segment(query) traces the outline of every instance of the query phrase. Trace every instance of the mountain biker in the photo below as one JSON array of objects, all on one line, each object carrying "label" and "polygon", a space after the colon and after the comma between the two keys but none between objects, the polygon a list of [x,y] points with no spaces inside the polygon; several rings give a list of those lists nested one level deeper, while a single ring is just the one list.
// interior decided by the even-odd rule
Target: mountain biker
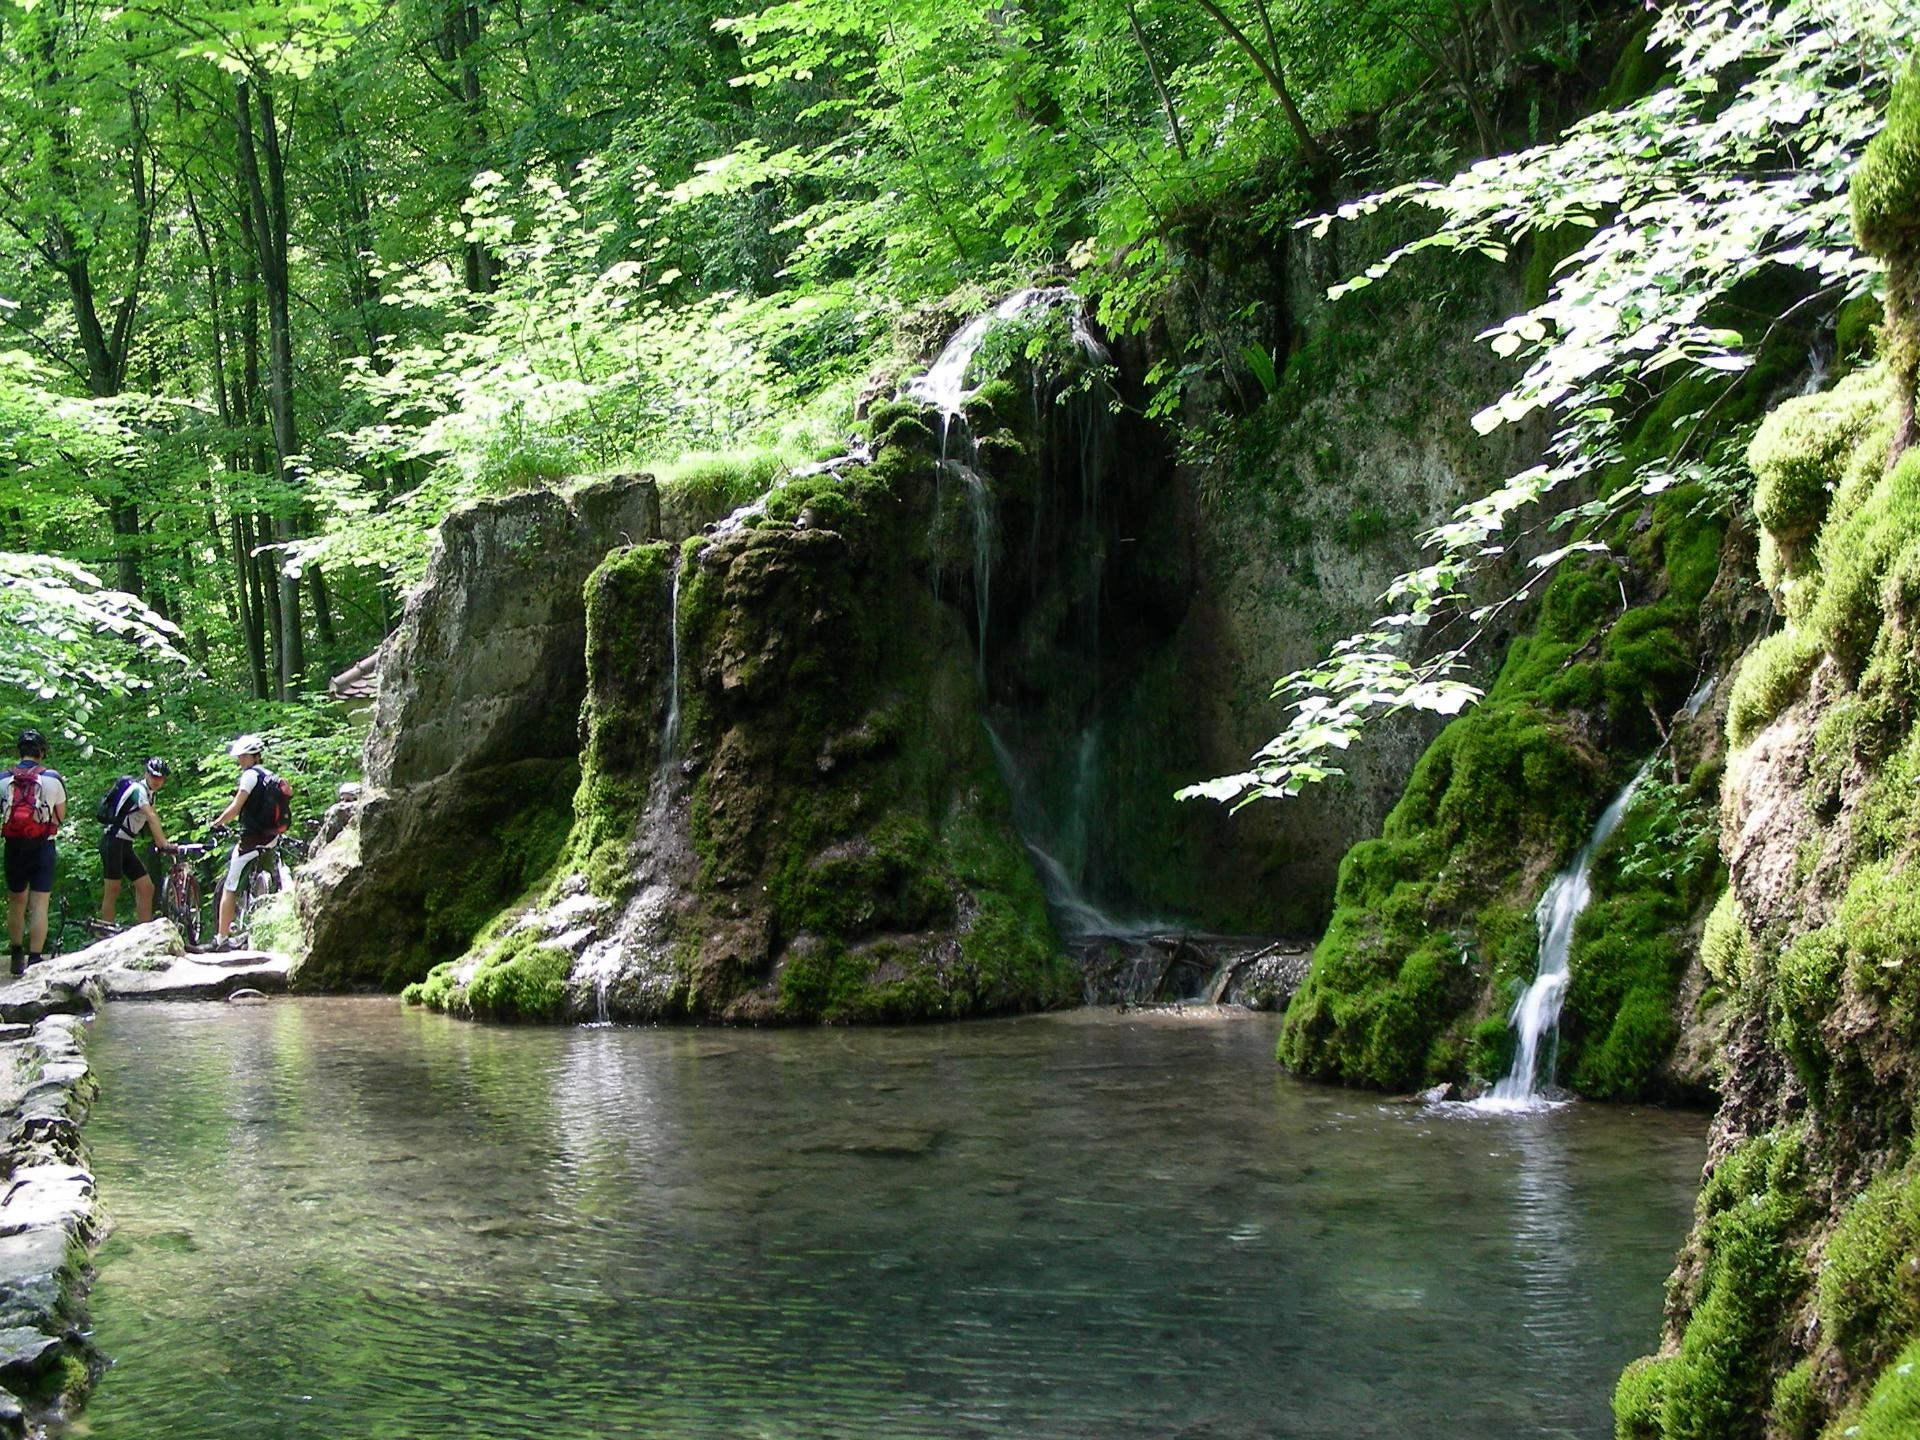
[{"label": "mountain biker", "polygon": [[149,834],[157,851],[171,850],[152,802],[170,777],[170,767],[163,758],[151,757],[145,761],[143,776],[127,776],[119,778],[100,806],[100,817],[105,827],[100,844],[104,880],[100,919],[105,926],[114,924],[122,879],[133,879],[137,923],[143,924],[152,919],[155,886],[147,867],[135,851],[134,840],[143,829]]},{"label": "mountain biker", "polygon": [[[285,827],[284,783],[260,764],[266,742],[254,733],[237,738],[229,747],[229,755],[240,767],[235,797],[212,825],[217,833],[239,816],[241,833],[232,851],[219,899],[214,949],[226,949],[246,872],[263,859],[277,863],[276,846]],[[277,791],[279,808],[277,818],[273,811]]]},{"label": "mountain biker", "polygon": [[11,975],[21,975],[26,964],[39,962],[44,950],[49,899],[53,884],[56,856],[55,837],[66,816],[66,794],[60,773],[45,766],[46,742],[38,730],[27,729],[18,736],[18,763],[0,778],[0,836],[4,836],[4,871],[8,894],[8,921]]}]

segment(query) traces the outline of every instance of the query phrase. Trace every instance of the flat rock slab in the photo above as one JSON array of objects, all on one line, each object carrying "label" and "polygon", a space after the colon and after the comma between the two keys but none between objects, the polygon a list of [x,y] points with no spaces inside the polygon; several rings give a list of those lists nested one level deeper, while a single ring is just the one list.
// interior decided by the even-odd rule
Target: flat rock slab
[{"label": "flat rock slab", "polygon": [[273,993],[286,990],[291,960],[261,949],[188,954],[176,928],[167,920],[155,920],[78,951],[30,968],[27,973],[0,987],[0,1022],[34,1021],[48,1015],[86,1011],[111,999],[218,1000],[241,988]]},{"label": "flat rock slab", "polygon": [[177,960],[164,970],[109,970],[96,976],[108,1000],[218,1000],[244,988],[265,992],[285,992],[292,961],[282,957],[254,955],[239,959],[232,955],[217,957],[221,963],[202,963],[203,957],[190,956]]}]

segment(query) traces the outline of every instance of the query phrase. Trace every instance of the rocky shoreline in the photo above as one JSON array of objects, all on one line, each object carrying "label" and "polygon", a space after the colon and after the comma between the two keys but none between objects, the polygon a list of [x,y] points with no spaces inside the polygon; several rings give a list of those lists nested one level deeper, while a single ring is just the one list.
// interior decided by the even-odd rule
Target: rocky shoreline
[{"label": "rocky shoreline", "polygon": [[106,1362],[91,1346],[86,1304],[92,1254],[112,1227],[97,1194],[81,1130],[98,1088],[84,1054],[85,1024],[108,999],[237,1000],[286,988],[287,960],[258,952],[205,957],[187,955],[177,930],[161,919],[78,952],[46,962],[0,986],[0,1236],[0,1437],[42,1437],[77,1410]]}]

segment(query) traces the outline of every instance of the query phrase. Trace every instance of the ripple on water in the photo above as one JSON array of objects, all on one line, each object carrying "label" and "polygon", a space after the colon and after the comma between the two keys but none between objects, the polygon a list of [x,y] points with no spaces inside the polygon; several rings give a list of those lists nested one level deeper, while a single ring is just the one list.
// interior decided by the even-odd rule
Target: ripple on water
[{"label": "ripple on water", "polygon": [[1685,1227],[1704,1143],[1696,1118],[1585,1108],[1460,1126],[1279,1078],[1267,1018],[1029,1020],[905,1032],[553,1031],[466,1026],[380,1002],[300,1001],[241,1011],[121,1006],[101,1019],[91,1049],[105,1089],[89,1134],[117,1232],[102,1251],[94,1304],[98,1342],[115,1360],[85,1427],[102,1440],[330,1440],[342,1436],[451,1440],[501,1432],[606,1437],[1133,1440],[1137,1437],[1606,1437],[1613,1375],[1654,1336],[1662,1280]]}]

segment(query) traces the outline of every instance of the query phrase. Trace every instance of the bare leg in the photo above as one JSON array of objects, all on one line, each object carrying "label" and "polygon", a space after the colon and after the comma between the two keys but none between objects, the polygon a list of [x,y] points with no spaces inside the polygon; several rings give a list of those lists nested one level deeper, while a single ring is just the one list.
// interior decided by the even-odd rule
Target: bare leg
[{"label": "bare leg", "polygon": [[100,919],[104,925],[113,925],[117,914],[117,902],[122,880],[116,878],[104,880],[103,885]]},{"label": "bare leg", "polygon": [[217,939],[227,939],[232,926],[237,905],[237,891],[223,888],[219,900],[217,926]]},{"label": "bare leg", "polygon": [[23,944],[25,935],[25,922],[27,891],[9,893],[8,906],[8,926],[10,943],[16,945]]},{"label": "bare leg", "polygon": [[29,908],[29,927],[30,931],[28,949],[30,954],[38,955],[43,954],[48,922],[49,892],[31,892]]},{"label": "bare leg", "polygon": [[135,879],[134,890],[137,922],[143,924],[153,919],[155,887],[150,877],[143,875]]}]

